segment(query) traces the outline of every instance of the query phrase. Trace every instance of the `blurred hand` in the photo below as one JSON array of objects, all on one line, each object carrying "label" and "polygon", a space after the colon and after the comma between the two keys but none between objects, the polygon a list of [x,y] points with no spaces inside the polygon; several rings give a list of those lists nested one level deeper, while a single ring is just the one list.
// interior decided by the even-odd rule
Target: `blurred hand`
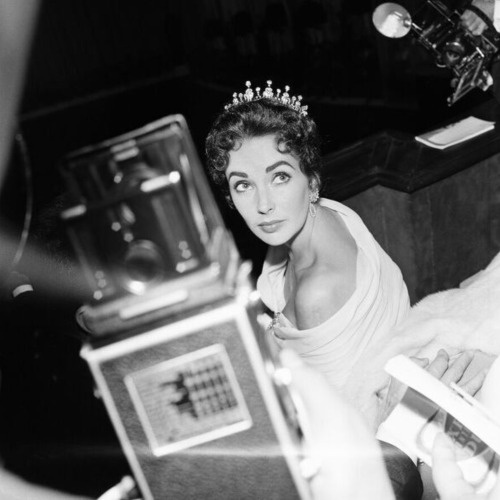
[{"label": "blurred hand", "polygon": [[319,466],[318,473],[310,480],[314,500],[329,500],[333,498],[355,500],[390,500],[394,498],[379,446],[360,415],[336,393],[321,374],[305,364],[296,353],[285,349],[280,354],[282,364],[291,371],[291,389],[295,391],[303,404],[306,421],[305,431],[310,458]]},{"label": "blurred hand", "polygon": [[[487,27],[487,25],[478,15],[471,11],[466,9],[461,17],[462,25],[470,31],[475,35],[481,35]],[[490,0],[473,0],[472,4],[483,11],[487,15],[489,19],[493,20],[494,12],[494,1]]]},{"label": "blurred hand", "polygon": [[47,487],[31,483],[16,475],[0,467],[0,498],[3,500],[63,500],[90,500],[89,498],[70,494],[48,488]]},{"label": "blurred hand", "polygon": [[434,443],[432,455],[433,466],[432,469],[432,475],[440,500],[500,500],[500,481],[498,478],[495,486],[489,494],[480,495],[475,493],[473,487],[465,481],[462,471],[457,463],[453,444],[449,438],[443,433],[437,436]]}]

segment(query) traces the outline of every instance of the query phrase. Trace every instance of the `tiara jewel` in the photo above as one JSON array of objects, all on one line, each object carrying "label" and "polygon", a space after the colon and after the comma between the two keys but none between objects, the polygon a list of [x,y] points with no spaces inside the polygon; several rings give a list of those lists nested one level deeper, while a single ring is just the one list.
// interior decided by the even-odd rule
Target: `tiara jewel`
[{"label": "tiara jewel", "polygon": [[307,115],[308,106],[302,106],[302,96],[289,96],[290,87],[287,85],[282,93],[281,89],[272,90],[272,80],[267,80],[265,89],[261,92],[261,87],[256,87],[254,92],[251,86],[251,82],[247,80],[246,85],[247,88],[244,93],[239,93],[235,92],[231,103],[227,104],[223,109],[227,110],[242,103],[257,101],[263,98],[269,99],[277,103],[285,105],[293,109],[298,112],[303,116]]}]

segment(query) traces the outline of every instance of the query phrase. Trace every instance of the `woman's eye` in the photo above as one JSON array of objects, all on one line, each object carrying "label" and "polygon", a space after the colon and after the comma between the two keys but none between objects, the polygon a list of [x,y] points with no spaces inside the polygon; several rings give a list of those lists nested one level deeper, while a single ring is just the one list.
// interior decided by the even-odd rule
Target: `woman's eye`
[{"label": "woman's eye", "polygon": [[249,183],[245,181],[240,181],[236,183],[235,183],[233,187],[233,189],[237,192],[242,192],[246,191],[249,187]]},{"label": "woman's eye", "polygon": [[274,177],[274,181],[277,183],[283,183],[287,182],[290,178],[290,175],[286,173],[282,172],[278,172]]}]

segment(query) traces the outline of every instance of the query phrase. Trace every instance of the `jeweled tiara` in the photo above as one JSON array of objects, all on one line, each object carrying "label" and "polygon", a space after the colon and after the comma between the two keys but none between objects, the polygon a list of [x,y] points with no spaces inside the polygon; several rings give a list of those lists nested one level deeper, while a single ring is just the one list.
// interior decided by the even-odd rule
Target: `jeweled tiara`
[{"label": "jeweled tiara", "polygon": [[247,90],[243,93],[234,92],[232,102],[226,105],[225,108],[227,110],[242,103],[256,101],[260,99],[265,98],[287,106],[293,109],[304,116],[307,115],[308,106],[302,106],[302,96],[290,96],[289,94],[290,86],[285,86],[283,94],[280,88],[275,91],[271,88],[272,82],[271,80],[267,80],[267,86],[261,94],[261,87],[256,87],[254,91],[251,87],[251,82],[247,80],[246,84]]}]

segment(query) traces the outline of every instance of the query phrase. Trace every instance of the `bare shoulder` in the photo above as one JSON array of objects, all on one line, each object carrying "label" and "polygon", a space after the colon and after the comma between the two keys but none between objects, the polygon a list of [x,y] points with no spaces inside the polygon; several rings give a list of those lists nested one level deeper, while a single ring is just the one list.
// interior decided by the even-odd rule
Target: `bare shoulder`
[{"label": "bare shoulder", "polygon": [[324,209],[316,231],[313,237],[314,258],[310,261],[308,266],[296,271],[297,278],[294,301],[294,313],[296,325],[300,329],[312,328],[325,322],[341,309],[353,294],[356,286],[356,271],[358,249],[355,241],[341,216],[333,211]]},{"label": "bare shoulder", "polygon": [[356,263],[354,259],[349,266],[338,266],[318,265],[303,274],[298,283],[295,301],[295,309],[297,325],[300,329],[312,328],[321,324],[328,320],[344,306],[354,292],[356,285]]}]

